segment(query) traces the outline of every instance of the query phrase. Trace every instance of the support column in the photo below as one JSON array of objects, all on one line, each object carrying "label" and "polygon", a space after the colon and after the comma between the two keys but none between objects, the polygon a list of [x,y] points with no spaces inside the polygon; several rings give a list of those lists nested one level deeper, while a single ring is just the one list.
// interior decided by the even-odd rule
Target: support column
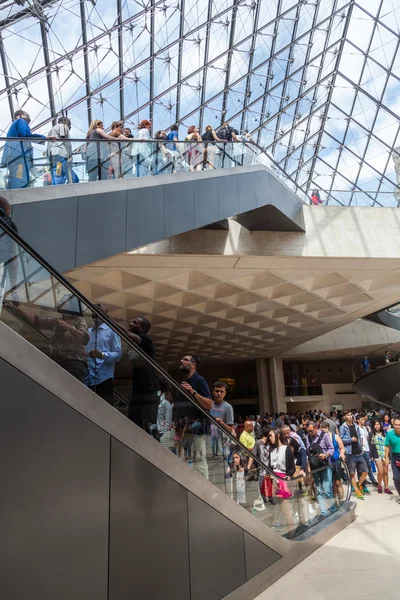
[{"label": "support column", "polygon": [[287,411],[286,404],[284,401],[285,391],[282,359],[278,358],[268,358],[271,389],[272,404],[274,413],[285,412]]},{"label": "support column", "polygon": [[262,358],[256,359],[257,374],[258,392],[260,408],[260,414],[264,415],[267,413],[271,414],[273,411],[273,407],[271,395],[270,377],[269,376],[268,359]]}]

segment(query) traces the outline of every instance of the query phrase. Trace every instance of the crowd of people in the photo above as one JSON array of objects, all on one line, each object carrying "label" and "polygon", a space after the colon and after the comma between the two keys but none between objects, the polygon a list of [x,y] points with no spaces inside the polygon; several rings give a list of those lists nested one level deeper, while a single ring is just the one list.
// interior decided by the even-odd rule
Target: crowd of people
[{"label": "crowd of people", "polygon": [[[195,171],[228,167],[246,163],[247,154],[250,162],[258,153],[242,143],[251,141],[251,136],[245,131],[242,135],[226,121],[216,131],[208,124],[202,134],[194,124],[188,127],[183,139],[180,138],[178,125],[174,124],[167,131],[161,130],[152,135],[152,123],[148,120],[141,120],[136,136],[122,121],[113,121],[107,133],[103,120],[97,119],[92,121],[86,135],[87,142],[73,149],[70,139],[71,121],[68,117],[60,117],[57,124],[45,135],[32,133],[29,125],[31,121],[29,114],[23,110],[17,110],[14,115],[14,120],[8,131],[2,157],[1,166],[8,169],[6,189],[16,189],[29,187],[34,181],[34,159],[32,142],[42,144],[47,143],[45,154],[48,167],[43,176],[43,185],[60,185],[80,182],[74,166],[74,156],[79,155],[89,181],[137,177],[182,171]],[[22,142],[12,139],[17,137],[28,138]],[[244,142],[236,145],[232,142]]]}]

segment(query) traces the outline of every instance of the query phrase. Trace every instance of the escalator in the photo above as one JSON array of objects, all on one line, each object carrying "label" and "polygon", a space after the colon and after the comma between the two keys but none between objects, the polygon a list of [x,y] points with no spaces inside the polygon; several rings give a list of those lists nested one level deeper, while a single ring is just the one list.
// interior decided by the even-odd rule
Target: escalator
[{"label": "escalator", "polygon": [[[334,498],[314,500],[311,482],[301,477],[284,480],[271,473],[267,465],[256,458],[198,402],[135,344],[122,326],[88,301],[0,220],[0,369],[2,385],[1,418],[1,471],[5,479],[0,505],[2,520],[2,541],[0,545],[1,587],[5,599],[22,600],[31,596],[44,599],[126,600],[136,597],[199,600],[252,598],[355,518],[348,485]],[[115,372],[114,399],[108,403],[84,385],[87,331],[95,323],[103,323],[121,340],[121,349]],[[140,369],[157,381],[165,394],[156,391],[149,399],[130,393],[128,383]],[[275,503],[269,503],[264,486],[262,498],[256,469],[246,472],[231,459],[236,454],[246,467],[250,460],[270,477]],[[186,415],[186,458],[179,455],[180,414]],[[317,476],[330,478],[331,467],[323,467]],[[217,438],[218,456],[212,454],[212,437]],[[171,410],[160,414],[160,405],[168,402]],[[125,417],[130,410],[141,428]],[[284,496],[275,495],[278,489],[285,490]]]},{"label": "escalator", "polygon": [[[369,359],[371,368],[370,372],[366,372],[362,367],[362,363],[364,359],[364,355],[356,360],[352,365],[353,387],[354,391],[368,400],[388,408],[396,410],[400,412],[400,352],[390,352],[387,345],[370,354]],[[367,319],[385,326],[391,329],[400,330],[400,306],[397,304],[386,309],[368,316]],[[388,358],[385,357],[385,351],[389,354]]]}]

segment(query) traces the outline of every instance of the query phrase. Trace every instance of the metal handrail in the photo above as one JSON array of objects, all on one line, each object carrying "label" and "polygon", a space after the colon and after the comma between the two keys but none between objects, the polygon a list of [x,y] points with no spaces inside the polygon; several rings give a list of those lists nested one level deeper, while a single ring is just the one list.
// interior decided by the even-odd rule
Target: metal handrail
[{"label": "metal handrail", "polygon": [[[94,140],[86,138],[57,138],[55,141],[59,143],[70,143],[75,142],[80,144],[115,143],[126,146],[130,144],[137,143],[144,144],[149,143],[165,145],[170,144],[200,145],[204,144],[222,147],[228,144],[239,145],[244,145],[255,153],[251,146],[257,149],[257,151],[264,155],[271,164],[281,173],[284,178],[292,183],[296,189],[300,190],[304,195],[309,196],[287,172],[267,153],[263,147],[253,140],[234,140],[230,141],[222,140],[214,140],[210,141],[206,140],[180,140],[154,139],[156,138],[144,139],[138,139],[134,138],[127,140],[119,140],[118,138],[98,139]],[[0,142],[30,142],[43,144],[47,142],[51,143],[53,139],[45,137],[44,138],[30,137],[0,137]],[[82,153],[82,148],[76,148],[72,151],[72,155]],[[299,201],[305,204],[307,203],[299,197]]]},{"label": "metal handrail", "polygon": [[[354,370],[357,364],[363,359],[366,354],[364,352],[364,354],[355,360],[350,367],[351,375],[352,373],[353,382],[355,381],[364,375],[365,374],[357,375],[355,374],[355,370]],[[385,345],[373,351],[373,354],[379,352],[388,348],[388,344],[385,344]],[[400,352],[399,350],[396,354]]]},{"label": "metal handrail", "polygon": [[0,218],[0,226],[24,251],[28,253],[45,269],[88,308],[94,314],[105,323],[124,340],[125,343],[130,347],[146,362],[150,364],[161,377],[165,379],[181,394],[192,404],[226,436],[235,444],[240,447],[243,453],[251,456],[256,463],[267,472],[270,477],[276,481],[286,479],[279,476],[272,472],[268,466],[260,460],[233,435],[222,427],[209,412],[157,363],[142,350],[140,346],[135,344],[127,335],[117,322],[113,321],[107,314],[102,312],[96,305],[91,303],[87,298],[66,279],[59,273],[13,230]]}]

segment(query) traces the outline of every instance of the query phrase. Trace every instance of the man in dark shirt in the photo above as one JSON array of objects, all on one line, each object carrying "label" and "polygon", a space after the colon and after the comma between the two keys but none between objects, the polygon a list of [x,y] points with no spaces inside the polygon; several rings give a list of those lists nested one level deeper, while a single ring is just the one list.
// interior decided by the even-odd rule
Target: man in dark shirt
[{"label": "man in dark shirt", "polygon": [[[128,418],[142,428],[146,422],[155,422],[156,418],[159,399],[159,384],[155,369],[140,356],[132,347],[129,352],[129,358],[132,364],[132,396],[128,410]],[[154,359],[155,351],[155,347],[152,339],[149,333],[151,329],[151,323],[146,317],[136,317],[129,324],[128,328],[122,327],[125,331],[126,335],[146,353],[150,358]]]},{"label": "man in dark shirt", "polygon": [[208,410],[211,410],[212,406],[211,394],[207,381],[196,371],[200,365],[200,358],[194,354],[187,354],[182,358],[179,370],[183,377],[182,387],[196,399],[202,406]]},{"label": "man in dark shirt", "polygon": [[[200,365],[200,358],[194,354],[188,353],[182,358],[179,370],[183,377],[182,387],[190,394],[207,410],[211,410],[213,405],[210,390],[207,382],[197,371]],[[206,457],[206,437],[201,434],[201,429],[199,434],[194,436],[192,449],[194,460],[194,468],[199,471],[202,475],[208,479],[209,475]]]}]

